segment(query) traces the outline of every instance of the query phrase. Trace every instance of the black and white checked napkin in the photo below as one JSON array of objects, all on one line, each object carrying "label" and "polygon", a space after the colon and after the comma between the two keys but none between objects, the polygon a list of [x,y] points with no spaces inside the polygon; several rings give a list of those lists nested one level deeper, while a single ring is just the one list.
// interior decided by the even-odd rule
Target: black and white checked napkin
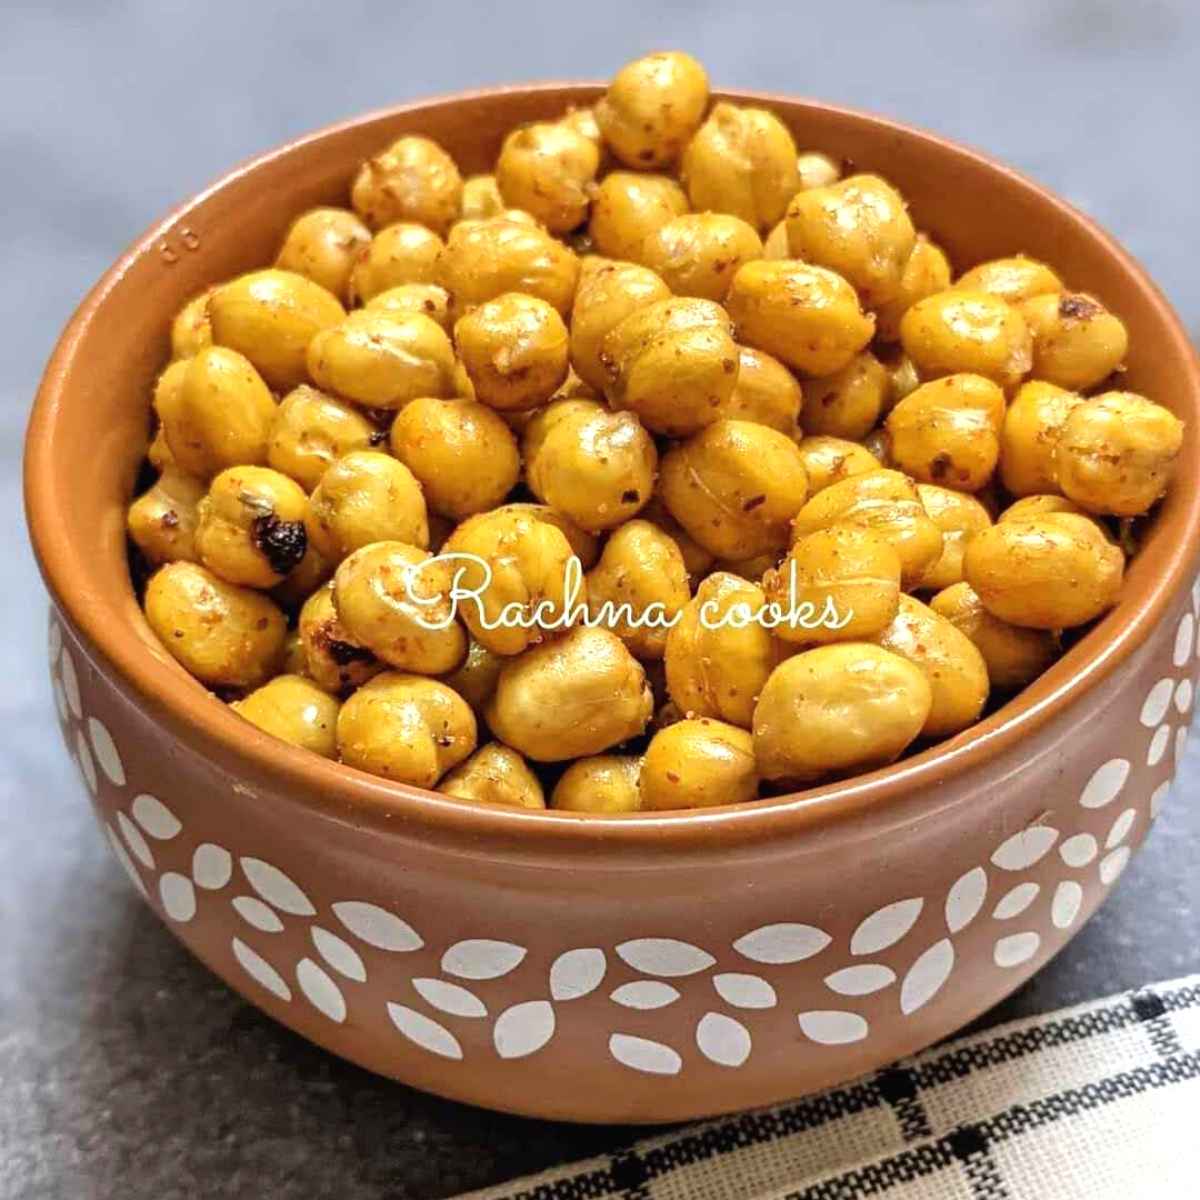
[{"label": "black and white checked napkin", "polygon": [[862,1197],[904,1200],[1192,1200],[1200,1197],[1200,974],[995,1028],[936,1047],[863,1079],[796,1102],[692,1126],[637,1141],[622,1150],[469,1194],[472,1200],[857,1200]]}]

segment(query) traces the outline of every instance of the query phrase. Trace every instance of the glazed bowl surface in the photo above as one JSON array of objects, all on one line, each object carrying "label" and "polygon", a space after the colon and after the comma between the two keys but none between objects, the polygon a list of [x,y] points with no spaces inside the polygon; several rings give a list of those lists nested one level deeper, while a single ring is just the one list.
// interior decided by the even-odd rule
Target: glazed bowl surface
[{"label": "glazed bowl surface", "polygon": [[1185,333],[1155,286],[1115,242],[1052,194],[973,151],[883,119],[790,98],[724,93],[774,108],[804,145],[885,175],[909,198],[916,223],[947,249],[957,270],[1017,250],[1050,261],[1075,289],[1096,293],[1129,326],[1128,385],[1169,406],[1187,423],[1177,483],[1152,520],[1119,606],[1031,687],[969,732],[872,775],[738,808],[606,818],[490,808],[379,780],[288,747],[244,723],[176,666],[143,622],[125,564],[124,513],[147,443],[147,394],[167,355],[170,316],[203,287],[269,261],[291,218],[312,205],[344,202],[354,166],[403,132],[423,133],[443,143],[467,172],[488,170],[507,129],[595,99],[595,85],[553,84],[455,95],[369,115],[310,135],[235,170],[141,237],[95,286],[60,338],[35,404],[26,447],[26,500],[33,542],[52,598],[49,653],[62,730],[116,858],[177,937],[246,998],[312,1041],[376,1071],[450,1097],[524,1114],[589,1121],[666,1121],[766,1104],[856,1076],[945,1036],[1003,998],[1064,945],[1114,884],[1160,808],[1187,734],[1197,667],[1200,372]]}]

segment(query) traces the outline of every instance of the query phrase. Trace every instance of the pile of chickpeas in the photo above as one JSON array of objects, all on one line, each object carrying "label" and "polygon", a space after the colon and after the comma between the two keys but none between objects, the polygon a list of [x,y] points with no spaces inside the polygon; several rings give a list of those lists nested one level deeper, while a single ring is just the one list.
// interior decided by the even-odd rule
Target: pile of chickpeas
[{"label": "pile of chickpeas", "polygon": [[[359,168],[346,207],[304,211],[287,232],[274,265],[209,288],[174,318],[171,360],[154,387],[153,484],[129,506],[128,535],[149,569],[144,614],[169,653],[247,721],[288,742],[378,776],[472,800],[601,814],[728,804],[882,766],[911,748],[957,734],[1048,667],[1068,637],[1117,603],[1135,519],[1164,495],[1181,444],[1182,424],[1163,406],[1119,387],[1127,330],[1098,298],[1073,292],[1049,265],[1021,256],[982,263],[959,275],[889,182],[798,146],[771,111],[711,100],[704,68],[685,53],[655,53],[623,66],[598,104],[511,131],[490,174],[465,178],[442,146],[407,134]],[[617,623],[561,622],[571,559],[579,559],[587,610],[628,604]],[[836,628],[729,618],[799,602],[850,615]],[[445,622],[452,568],[439,554],[469,555],[465,578],[492,570],[489,588]],[[539,616],[529,627],[498,620],[512,611]]]}]

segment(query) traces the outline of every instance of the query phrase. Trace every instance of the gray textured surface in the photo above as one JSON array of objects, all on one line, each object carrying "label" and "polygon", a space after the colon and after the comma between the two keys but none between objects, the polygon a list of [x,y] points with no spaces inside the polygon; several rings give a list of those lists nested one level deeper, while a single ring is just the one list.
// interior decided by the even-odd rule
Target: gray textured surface
[{"label": "gray textured surface", "polygon": [[[52,726],[43,659],[44,607],[20,521],[17,456],[28,402],[56,333],[90,283],[132,237],[164,210],[244,156],[354,111],[482,83],[565,76],[602,77],[627,57],[653,46],[682,46],[700,55],[719,84],[789,91],[882,111],[979,145],[1055,187],[1121,236],[1156,276],[1194,330],[1200,322],[1200,279],[1195,270],[1195,198],[1200,192],[1196,78],[1200,77],[1200,14],[1188,0],[1016,0],[988,6],[920,0],[835,5],[670,3],[438,6],[183,4],[7,4],[0,16],[0,139],[5,220],[0,226],[0,313],[4,349],[0,422],[0,552],[6,565],[0,605],[8,683],[0,705],[0,1197],[409,1197],[439,1196],[616,1144],[622,1132],[517,1121],[430,1099],[342,1064],[264,1020],[193,963],[131,894],[98,838]],[[1199,968],[1200,757],[1193,744],[1176,791],[1149,843],[1096,920],[998,1016],[1037,1011]]]}]

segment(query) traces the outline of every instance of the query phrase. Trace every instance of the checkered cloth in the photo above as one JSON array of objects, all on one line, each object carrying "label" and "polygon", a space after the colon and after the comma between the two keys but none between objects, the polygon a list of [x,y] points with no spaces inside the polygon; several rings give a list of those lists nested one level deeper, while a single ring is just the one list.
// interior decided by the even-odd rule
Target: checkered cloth
[{"label": "checkered cloth", "polygon": [[855,1200],[867,1196],[893,1200],[1161,1200],[1200,1197],[1200,979],[1199,975],[992,1029],[947,1043],[855,1082],[799,1101],[648,1137],[612,1153],[471,1194],[471,1200],[726,1200]]}]

